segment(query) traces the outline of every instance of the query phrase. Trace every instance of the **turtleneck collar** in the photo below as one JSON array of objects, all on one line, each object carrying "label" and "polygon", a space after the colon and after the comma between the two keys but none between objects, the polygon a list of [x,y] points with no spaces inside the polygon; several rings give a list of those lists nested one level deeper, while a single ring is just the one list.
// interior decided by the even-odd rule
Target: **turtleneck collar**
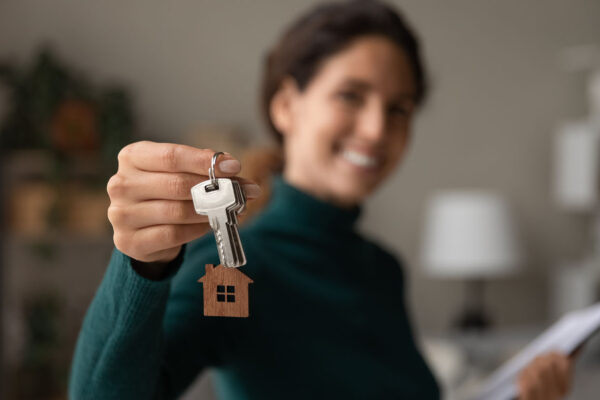
[{"label": "turtleneck collar", "polygon": [[286,180],[282,174],[276,174],[272,180],[272,196],[266,211],[271,215],[283,218],[282,222],[286,224],[301,225],[309,227],[316,227],[321,229],[340,230],[353,230],[354,226],[362,211],[362,206],[355,206],[352,208],[344,208],[318,198],[311,194],[293,185]]}]

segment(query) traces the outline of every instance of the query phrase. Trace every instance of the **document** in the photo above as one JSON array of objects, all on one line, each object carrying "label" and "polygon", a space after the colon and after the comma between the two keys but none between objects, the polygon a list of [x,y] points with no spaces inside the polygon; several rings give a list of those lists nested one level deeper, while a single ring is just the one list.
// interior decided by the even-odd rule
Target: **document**
[{"label": "document", "polygon": [[593,334],[600,328],[600,302],[592,306],[566,314],[525,348],[504,364],[497,370],[483,383],[479,392],[471,400],[512,400],[518,397],[517,379],[520,372],[537,356],[553,351],[557,351],[563,354],[571,354]]}]

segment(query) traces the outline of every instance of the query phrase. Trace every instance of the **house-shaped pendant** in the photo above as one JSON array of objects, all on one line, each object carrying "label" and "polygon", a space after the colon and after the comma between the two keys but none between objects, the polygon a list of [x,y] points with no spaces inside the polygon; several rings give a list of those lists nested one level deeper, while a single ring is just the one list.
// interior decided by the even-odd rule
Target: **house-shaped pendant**
[{"label": "house-shaped pendant", "polygon": [[237,268],[226,267],[219,265],[215,267],[211,264],[206,264],[205,269],[205,275],[198,280],[203,286],[204,316],[211,316],[242,317],[249,317],[248,285],[254,281],[248,277]]}]

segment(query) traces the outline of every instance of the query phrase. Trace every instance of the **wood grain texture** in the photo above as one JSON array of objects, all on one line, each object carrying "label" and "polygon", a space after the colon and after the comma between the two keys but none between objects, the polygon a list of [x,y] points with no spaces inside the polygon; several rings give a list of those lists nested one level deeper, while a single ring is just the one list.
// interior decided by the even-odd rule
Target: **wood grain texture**
[{"label": "wood grain texture", "polygon": [[236,317],[249,317],[249,312],[248,285],[254,281],[237,268],[225,267],[222,265],[214,266],[211,264],[206,264],[205,269],[205,275],[197,280],[203,284],[204,315],[209,316]]}]

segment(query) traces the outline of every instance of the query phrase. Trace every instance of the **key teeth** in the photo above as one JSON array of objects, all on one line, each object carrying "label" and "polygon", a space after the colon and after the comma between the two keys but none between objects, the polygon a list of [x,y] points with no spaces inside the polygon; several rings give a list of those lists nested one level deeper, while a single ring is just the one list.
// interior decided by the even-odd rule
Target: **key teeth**
[{"label": "key teeth", "polygon": [[225,258],[226,260],[226,256],[225,254],[223,241],[221,231],[219,230],[215,230],[214,233],[217,246],[220,258],[222,263],[226,263]]}]

